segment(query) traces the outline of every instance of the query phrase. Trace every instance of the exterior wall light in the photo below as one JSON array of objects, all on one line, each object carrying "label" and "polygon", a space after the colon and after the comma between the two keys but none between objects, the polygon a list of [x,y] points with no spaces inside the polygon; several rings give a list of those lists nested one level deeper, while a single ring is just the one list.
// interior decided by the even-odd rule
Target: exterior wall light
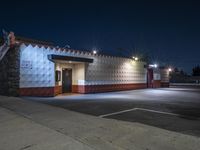
[{"label": "exterior wall light", "polygon": [[172,70],[172,68],[168,68],[168,71],[171,72]]},{"label": "exterior wall light", "polygon": [[135,56],[131,57],[136,61],[138,61],[138,57],[133,57]]},{"label": "exterior wall light", "polygon": [[156,64],[150,64],[149,67],[153,68],[157,68],[159,66]]},{"label": "exterior wall light", "polygon": [[95,55],[98,53],[96,52],[98,51],[94,50],[91,52]]}]

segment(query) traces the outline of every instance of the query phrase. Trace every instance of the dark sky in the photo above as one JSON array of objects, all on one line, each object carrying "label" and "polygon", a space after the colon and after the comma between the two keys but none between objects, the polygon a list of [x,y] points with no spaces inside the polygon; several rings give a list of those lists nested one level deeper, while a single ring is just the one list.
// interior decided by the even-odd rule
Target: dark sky
[{"label": "dark sky", "polygon": [[64,46],[67,44],[76,49],[86,49],[90,50],[95,48],[102,52],[110,53],[114,55],[118,54],[117,49],[122,48],[126,50],[126,51],[134,49],[134,54],[146,53],[152,57],[152,62],[156,62],[160,64],[169,64],[183,69],[188,72],[191,72],[192,67],[200,63],[200,2],[190,0],[186,1],[182,0],[164,1],[165,0],[152,1],[148,0],[128,1],[124,0],[120,2],[114,1],[83,1],[62,1],[56,0],[43,1],[19,0],[11,1],[4,1],[4,5],[1,1],[0,18],[0,29],[4,28],[8,31],[14,31],[16,35],[37,39],[51,41],[60,46]]}]

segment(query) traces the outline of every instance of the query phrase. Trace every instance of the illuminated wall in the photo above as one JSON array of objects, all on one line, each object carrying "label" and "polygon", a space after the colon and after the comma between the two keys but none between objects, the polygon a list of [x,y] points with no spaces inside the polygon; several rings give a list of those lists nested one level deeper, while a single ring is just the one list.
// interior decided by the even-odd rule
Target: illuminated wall
[{"label": "illuminated wall", "polygon": [[56,70],[60,71],[61,73],[61,81],[57,82],[56,85],[61,86],[62,84],[62,69],[65,68],[71,68],[72,70],[72,85],[84,85],[85,75],[85,64],[83,63],[74,63],[76,64],[70,63],[58,63],[60,62],[54,64],[56,64]]},{"label": "illuminated wall", "polygon": [[169,70],[167,69],[161,69],[160,73],[161,71],[161,82],[167,82],[165,83],[169,82]]},{"label": "illuminated wall", "polygon": [[79,56],[73,52],[63,51],[55,49],[48,48],[29,45],[27,46],[23,44],[20,47],[20,87],[22,88],[35,87],[52,87],[56,85],[61,85],[62,83],[62,78],[61,76],[61,81],[57,83],[55,83],[55,70],[60,70],[62,73],[62,68],[72,68],[72,76],[73,84],[77,85],[80,84],[84,84],[85,74],[84,67],[85,67],[84,63],[73,64],[67,63],[59,63],[61,62],[55,63],[48,60],[48,55],[51,54],[63,55],[72,56]]},{"label": "illuminated wall", "polygon": [[153,68],[153,80],[161,80],[161,76],[160,69],[158,68]]},{"label": "illuminated wall", "polygon": [[145,63],[143,62],[134,61],[130,59],[125,58],[113,57],[105,56],[101,56],[99,57],[94,57],[94,63],[88,64],[86,67],[86,79],[85,83],[86,85],[111,84],[122,84],[141,83],[146,83],[146,70],[144,67]]},{"label": "illuminated wall", "polygon": [[20,88],[35,87],[50,87],[55,86],[55,72],[54,74],[55,67],[54,63],[50,61],[47,59],[47,55],[53,52],[53,50],[51,49],[42,47],[40,48],[37,46],[33,47],[32,45],[25,46],[27,45],[22,44],[20,48]]},{"label": "illuminated wall", "polygon": [[[33,91],[39,90],[39,92],[44,89],[47,92],[44,94],[42,93],[37,95],[48,95],[52,93],[61,93],[62,79],[62,68],[72,68],[72,78],[73,92],[85,93],[104,91],[120,90],[142,88],[146,88],[146,75],[147,73],[144,62],[136,61],[127,58],[107,56],[103,55],[93,55],[92,53],[79,51],[55,48],[33,45],[29,44],[30,45],[21,44],[20,49],[20,86],[22,95],[26,95],[26,93],[30,91],[30,95],[34,95],[38,93]],[[52,54],[79,57],[90,58],[94,59],[94,63],[74,62],[51,62],[48,58],[48,54]],[[61,81],[57,82],[55,80],[55,71],[57,70],[61,71]],[[114,86],[118,84],[120,86]],[[94,92],[94,88],[96,89]],[[94,86],[99,86],[95,87]]]}]

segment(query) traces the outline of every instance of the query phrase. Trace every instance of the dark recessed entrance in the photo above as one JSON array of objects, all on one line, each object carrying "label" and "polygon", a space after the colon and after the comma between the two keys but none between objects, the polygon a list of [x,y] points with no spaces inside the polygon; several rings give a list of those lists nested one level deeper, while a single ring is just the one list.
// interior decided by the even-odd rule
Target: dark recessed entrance
[{"label": "dark recessed entrance", "polygon": [[62,72],[62,92],[64,93],[68,93],[72,92],[72,69],[63,69]]}]

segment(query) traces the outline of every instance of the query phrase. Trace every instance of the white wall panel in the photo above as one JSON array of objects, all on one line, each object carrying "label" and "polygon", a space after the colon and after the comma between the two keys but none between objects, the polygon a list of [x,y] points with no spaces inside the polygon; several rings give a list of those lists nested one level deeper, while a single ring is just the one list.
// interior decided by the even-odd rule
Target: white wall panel
[{"label": "white wall panel", "polygon": [[55,85],[54,67],[54,63],[48,60],[47,55],[51,53],[52,52],[48,49],[46,49],[43,47],[39,48],[38,46],[32,47],[31,45],[25,46],[26,45],[21,45],[20,50],[20,86],[21,88],[30,87],[50,87]]},{"label": "white wall panel", "polygon": [[[76,52],[72,51],[60,50],[36,46],[34,47],[30,45],[26,46],[27,45],[22,44],[20,48],[21,53],[20,66],[20,87],[48,87],[55,86],[55,69],[61,70],[61,68],[68,68],[66,67],[72,68],[73,84],[76,85],[87,85],[110,84],[146,83],[146,69],[144,68],[145,62],[134,61],[130,59],[116,57],[104,56],[95,56],[90,53]],[[82,57],[89,58],[93,58],[95,62],[91,63],[85,63],[75,64],[71,66],[66,64],[62,64],[56,63],[56,65],[52,62],[48,60],[48,54],[54,54],[61,55]],[[60,81],[57,85],[61,85]]]},{"label": "white wall panel", "polygon": [[169,82],[169,73],[168,69],[161,69],[161,82]]},{"label": "white wall panel", "polygon": [[144,67],[145,63],[143,62],[134,61],[130,59],[114,57],[103,56],[99,56],[97,57],[93,57],[94,59],[94,63],[86,65],[86,83],[87,85],[106,84],[115,84],[142,83],[146,83],[146,70]]}]

